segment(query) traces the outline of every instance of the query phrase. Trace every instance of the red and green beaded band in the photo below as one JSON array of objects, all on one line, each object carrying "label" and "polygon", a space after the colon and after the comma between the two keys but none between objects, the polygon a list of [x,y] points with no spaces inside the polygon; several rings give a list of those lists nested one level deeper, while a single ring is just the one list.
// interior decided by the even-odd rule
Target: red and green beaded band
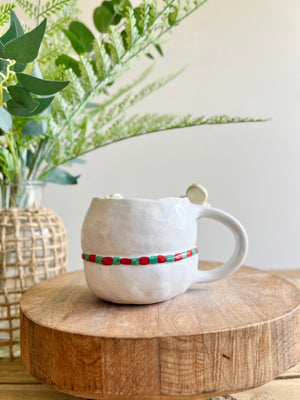
[{"label": "red and green beaded band", "polygon": [[107,257],[98,256],[94,254],[90,254],[84,253],[82,255],[82,259],[91,262],[103,265],[143,265],[173,262],[176,262],[187,258],[197,254],[199,249],[194,248],[193,249],[172,255],[145,256],[134,258]]}]

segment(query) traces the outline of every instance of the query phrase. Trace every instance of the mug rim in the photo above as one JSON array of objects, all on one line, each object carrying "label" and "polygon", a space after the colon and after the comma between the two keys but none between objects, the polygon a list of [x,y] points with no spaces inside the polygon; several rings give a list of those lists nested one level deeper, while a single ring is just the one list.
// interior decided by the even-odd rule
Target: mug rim
[{"label": "mug rim", "polygon": [[166,202],[170,201],[175,202],[188,202],[188,204],[193,204],[186,196],[178,197],[172,196],[174,197],[164,197],[155,199],[141,198],[135,198],[137,197],[129,198],[107,198],[93,197],[92,199],[92,203],[97,202],[111,202],[126,203],[130,202],[145,203],[153,203],[157,204],[157,202],[161,203],[162,202]]}]

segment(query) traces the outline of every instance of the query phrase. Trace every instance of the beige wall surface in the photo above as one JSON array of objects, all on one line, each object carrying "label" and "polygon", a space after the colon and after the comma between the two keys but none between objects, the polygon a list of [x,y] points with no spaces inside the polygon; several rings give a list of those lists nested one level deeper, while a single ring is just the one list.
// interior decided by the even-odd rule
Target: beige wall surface
[{"label": "beige wall surface", "polygon": [[[154,134],[124,141],[93,152],[86,156],[86,165],[73,167],[73,172],[81,173],[80,184],[72,187],[64,187],[48,184],[44,204],[53,208],[62,217],[68,231],[70,270],[81,268],[80,231],[83,219],[92,197],[102,197],[113,192],[119,192],[128,197],[145,197],[153,198],[182,195],[190,183],[198,182],[207,187],[211,204],[236,216],[244,225],[248,233],[250,246],[246,264],[265,269],[286,268],[300,268],[299,254],[300,222],[300,133],[299,129],[300,91],[300,26],[299,22],[300,8],[299,0],[282,1],[278,0],[209,0],[206,4],[174,31],[164,46],[165,57],[156,59],[153,77],[164,76],[185,66],[185,71],[174,81],[147,99],[135,109],[139,112],[162,112],[201,115],[227,114],[233,116],[247,116],[272,119],[264,123],[215,126],[205,126]],[[230,232],[213,221],[201,220],[199,224],[199,251],[201,259],[224,260],[232,253],[233,241]],[[92,25],[92,10],[101,2],[86,0],[79,0],[79,7],[82,11],[82,20]],[[144,60],[134,68],[134,73],[141,71],[150,61]]]}]

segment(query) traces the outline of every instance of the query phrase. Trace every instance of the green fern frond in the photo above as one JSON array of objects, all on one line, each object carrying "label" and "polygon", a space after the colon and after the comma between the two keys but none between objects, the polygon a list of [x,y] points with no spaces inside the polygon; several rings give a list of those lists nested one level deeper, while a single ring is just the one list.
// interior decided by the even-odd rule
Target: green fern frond
[{"label": "green fern frond", "polygon": [[98,82],[97,76],[95,74],[92,65],[88,59],[85,55],[81,55],[80,58],[79,66],[81,74],[81,79],[82,85],[86,91],[90,91],[94,89],[96,86]]},{"label": "green fern frond", "polygon": [[[149,114],[142,116],[127,117],[128,110],[176,77],[178,73],[149,84],[138,91],[137,85],[150,73],[149,69],[131,83],[122,87],[115,92],[111,91],[111,85],[123,75],[141,57],[152,51],[154,46],[161,44],[167,34],[180,22],[206,2],[206,0],[142,0],[141,5],[133,10],[130,6],[122,10],[122,20],[116,25],[110,25],[107,32],[100,34],[100,38],[94,40],[92,49],[83,54],[76,54],[69,46],[70,52],[64,49],[63,53],[76,58],[75,65],[79,65],[79,72],[75,74],[72,70],[63,71],[59,70],[60,78],[67,79],[71,82],[62,95],[58,94],[52,105],[51,116],[47,133],[51,140],[44,159],[51,160],[45,164],[38,177],[42,179],[57,166],[68,162],[97,148],[135,136],[154,132],[208,124],[219,124],[262,121],[248,118],[231,118],[223,115],[208,118],[203,116],[197,118],[189,115],[181,117],[166,115]],[[57,32],[49,35],[57,47],[61,41]],[[52,48],[50,39],[48,51]],[[60,0],[52,0],[58,4]],[[100,103],[96,104],[96,98]],[[17,0],[25,2],[28,0]]]},{"label": "green fern frond", "polygon": [[125,52],[125,48],[124,47],[122,38],[120,33],[118,29],[114,26],[110,26],[108,30],[108,43],[113,64],[115,65],[121,62],[121,60]]},{"label": "green fern frond", "polygon": [[89,120],[88,117],[85,117],[79,127],[79,132],[80,132],[76,140],[75,144],[73,144],[73,146],[70,150],[71,154],[78,156],[81,154],[84,154],[86,145],[87,143],[86,136],[87,138]]},{"label": "green fern frond", "polygon": [[[70,22],[70,17],[68,16],[63,16],[61,17],[60,17],[55,21],[48,23],[46,31],[47,34],[45,39],[49,40],[52,37],[58,32],[62,30],[63,29],[67,28],[67,27]],[[57,54],[59,54],[60,50],[59,51],[58,49]]]},{"label": "green fern frond", "polygon": [[150,18],[150,7],[149,2],[148,0],[144,0],[139,7],[135,10],[139,16],[139,21],[138,25],[141,29],[142,30],[142,34],[144,34],[147,30]]},{"label": "green fern frond", "polygon": [[9,20],[10,13],[10,9],[11,9],[15,8],[15,4],[11,3],[7,3],[9,4],[4,4],[0,5],[0,27],[4,26]]},{"label": "green fern frond", "polygon": [[16,0],[16,2],[19,6],[21,8],[26,12],[26,14],[30,16],[30,18],[35,18],[35,6],[31,1],[27,0]]},{"label": "green fern frond", "polygon": [[[149,25],[153,24],[157,19],[159,15],[160,12],[159,7],[158,1],[157,1],[153,0],[155,1],[150,1],[149,8],[149,15],[148,17],[149,21]],[[173,2],[175,0],[171,1]]]},{"label": "green fern frond", "polygon": [[[183,71],[181,69],[179,72],[172,74],[165,78],[156,81],[152,83],[147,85],[140,90],[136,94],[132,93],[127,94],[121,101],[115,104],[109,108],[106,106],[104,112],[98,112],[98,117],[95,123],[99,126],[103,126],[113,121],[117,118],[122,114],[126,113],[129,109],[142,100],[174,79]],[[100,108],[103,110],[103,107]]]},{"label": "green fern frond", "polygon": [[50,0],[52,1],[47,1],[45,5],[43,5],[39,14],[39,17],[43,18],[47,18],[48,17],[52,14],[56,14],[60,11],[66,6],[69,5],[70,1],[71,0]]},{"label": "green fern frond", "polygon": [[133,9],[129,7],[127,7],[126,11],[125,32],[125,33],[127,48],[130,49],[135,45],[139,38],[139,34],[136,25],[136,19],[134,15]]},{"label": "green fern frond", "polygon": [[145,80],[152,70],[152,65],[142,72],[142,73],[138,78],[131,83],[125,86],[120,88],[116,93],[110,95],[108,99],[108,100],[105,101],[99,104],[89,113],[90,117],[92,117],[96,115],[101,111],[105,109],[113,103],[118,99],[127,93],[134,88],[143,81]]},{"label": "green fern frond", "polygon": [[86,93],[84,88],[82,85],[80,80],[76,75],[71,69],[70,69],[65,72],[64,79],[68,80],[70,82],[68,86],[64,89],[64,98],[74,105],[75,105],[79,102],[83,101]]},{"label": "green fern frond", "polygon": [[111,62],[110,58],[107,53],[104,44],[100,40],[96,39],[95,38],[93,45],[93,50],[95,57],[95,64],[99,80],[103,79],[107,76],[109,71],[111,67]]},{"label": "green fern frond", "polygon": [[[130,118],[126,121],[122,120],[122,128],[118,131],[111,127],[105,131],[104,136],[108,140],[102,142],[100,147],[136,136],[157,132],[176,129],[198,126],[202,125],[217,124],[260,122],[265,120],[259,119],[236,117],[229,117],[225,115],[208,117],[204,116],[198,117],[193,117],[190,115],[180,117],[171,115],[145,114],[147,115],[140,116],[136,115]],[[119,126],[119,120],[115,122],[115,126]]]}]

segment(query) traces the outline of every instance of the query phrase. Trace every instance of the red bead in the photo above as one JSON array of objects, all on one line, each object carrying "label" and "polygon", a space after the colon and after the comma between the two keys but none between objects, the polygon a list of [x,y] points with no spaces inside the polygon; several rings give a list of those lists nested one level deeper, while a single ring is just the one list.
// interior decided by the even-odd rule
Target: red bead
[{"label": "red bead", "polygon": [[140,257],[139,260],[140,265],[145,265],[149,264],[149,257]]},{"label": "red bead", "polygon": [[187,253],[187,257],[193,256],[192,255],[192,250],[189,250],[185,253]]},{"label": "red bead", "polygon": [[111,257],[103,257],[102,262],[103,265],[112,265],[113,263],[113,258]]},{"label": "red bead", "polygon": [[96,258],[96,255],[95,254],[91,254],[90,256],[89,254],[89,261],[91,262],[95,262]]},{"label": "red bead", "polygon": [[182,254],[178,253],[176,255],[175,253],[174,259],[175,261],[179,261],[182,260]]},{"label": "red bead", "polygon": [[121,258],[120,261],[121,264],[126,265],[130,265],[131,263],[131,259],[129,258]]},{"label": "red bead", "polygon": [[85,260],[85,253],[82,253],[82,259]]},{"label": "red bead", "polygon": [[196,248],[195,247],[196,253],[198,253],[198,249]]},{"label": "red bead", "polygon": [[162,255],[158,255],[157,257],[158,263],[162,263],[166,262],[166,256]]}]

